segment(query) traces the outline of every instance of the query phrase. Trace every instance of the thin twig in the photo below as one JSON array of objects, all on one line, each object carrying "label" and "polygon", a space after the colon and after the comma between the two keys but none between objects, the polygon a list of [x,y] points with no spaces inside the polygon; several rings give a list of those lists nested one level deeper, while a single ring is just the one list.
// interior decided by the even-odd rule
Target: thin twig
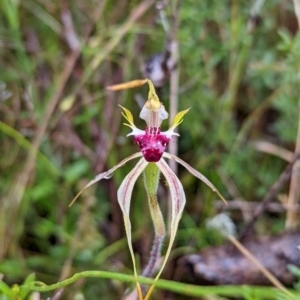
[{"label": "thin twig", "polygon": [[[252,216],[254,211],[258,208],[257,207],[261,205],[261,202],[255,201],[257,202],[253,201],[249,202],[244,199],[240,198],[236,198],[232,200],[229,200],[227,204],[224,204],[224,202],[220,200],[218,200],[214,201],[214,206],[219,210],[225,211],[236,210],[240,210],[244,213],[251,213]],[[282,203],[273,202],[269,202],[265,207],[265,211],[268,211],[274,213],[281,213],[285,212],[289,209],[292,209],[300,213],[300,205],[298,204],[295,205],[289,208],[286,204]]]},{"label": "thin twig", "polygon": [[52,298],[47,298],[47,300],[59,300],[62,294],[64,289],[63,288],[59,288],[61,289],[57,290]]},{"label": "thin twig", "polygon": [[288,150],[271,143],[266,141],[257,141],[253,143],[254,148],[259,151],[270,154],[274,155],[288,162],[292,162],[294,157],[294,153]]},{"label": "thin twig", "polygon": [[[74,258],[78,249],[79,245],[82,241],[81,239],[84,233],[85,228],[88,223],[89,212],[91,207],[94,202],[94,197],[90,196],[87,201],[85,201],[79,218],[77,222],[77,227],[75,235],[72,238],[69,249],[70,249],[67,259],[65,260],[59,277],[59,281],[62,281],[68,278],[70,275],[71,270]],[[54,296],[56,300],[60,299],[62,295],[64,288],[62,288],[57,291],[56,292]],[[54,297],[53,299],[50,300],[54,300]]]},{"label": "thin twig", "polygon": [[[288,205],[294,205],[300,201],[300,192],[299,177],[296,171],[296,170],[300,168],[300,162],[296,162],[294,166],[295,173],[294,171],[291,178],[290,187],[288,201]],[[299,224],[298,215],[294,210],[290,209],[287,212],[286,221],[285,225],[286,229],[290,229],[294,228]],[[300,153],[300,111],[299,109],[298,129],[295,149],[295,153]],[[300,0],[293,0],[295,12],[298,21],[299,29],[300,27]]]},{"label": "thin twig", "polygon": [[300,29],[300,1],[298,0],[293,0],[294,6],[296,17],[298,21],[298,26]]},{"label": "thin twig", "polygon": [[62,0],[61,3],[61,17],[64,33],[63,31],[64,36],[69,48],[73,51],[77,51],[80,47],[80,43],[75,30],[71,13],[69,7],[69,1],[67,0]]},{"label": "thin twig", "polygon": [[[170,122],[170,127],[172,126],[172,122],[174,118],[178,111],[178,97],[179,75],[179,68],[178,66],[173,70],[171,71],[170,80],[170,106],[169,110],[170,116],[169,118]],[[178,43],[177,41],[173,40],[171,43],[171,60],[174,61],[178,61],[179,56]],[[177,137],[173,137],[173,139],[169,145],[168,149],[169,153],[177,156],[178,152],[178,139]],[[174,160],[170,160],[169,164],[174,173],[177,174],[177,164]]]},{"label": "thin twig", "polygon": [[[167,47],[170,52],[170,58],[172,62],[177,66],[171,70],[170,77],[170,96],[169,117],[169,126],[171,127],[174,118],[178,111],[178,106],[179,84],[179,67],[178,63],[179,59],[179,46],[178,41],[176,37],[179,25],[179,13],[182,0],[178,0],[174,8],[173,9],[171,27],[172,27],[168,35]],[[170,154],[177,155],[178,151],[178,140],[175,136],[174,139],[169,145],[168,150]],[[177,163],[171,159],[170,166],[174,173],[177,174]]]},{"label": "thin twig", "polygon": [[260,119],[265,112],[271,105],[284,89],[287,86],[283,84],[274,91],[257,107],[249,114],[243,122],[242,126],[237,135],[228,155],[228,157],[224,165],[225,169],[230,162],[230,157],[234,157],[234,154],[237,153],[241,146],[245,141],[247,135],[256,122]]},{"label": "thin twig", "polygon": [[248,234],[250,230],[260,215],[265,211],[266,207],[273,199],[276,196],[283,186],[290,178],[293,171],[293,167],[296,162],[300,159],[300,154],[296,155],[295,154],[293,161],[287,165],[285,169],[280,176],[276,182],[271,187],[259,206],[258,206],[254,212],[252,220],[248,223],[242,231],[239,237],[239,241],[245,238]]},{"label": "thin twig", "polygon": [[286,294],[290,296],[292,296],[291,294],[276,277],[265,268],[257,259],[253,254],[249,252],[249,250],[244,247],[234,236],[229,235],[228,237],[229,239],[239,251],[253,263],[265,276],[269,279],[272,284]]},{"label": "thin twig", "polygon": [[[245,31],[243,37],[238,29],[237,31],[241,16],[240,9],[240,1],[231,1],[231,34],[230,45],[229,70],[228,85],[227,89],[223,95],[223,104],[221,117],[219,125],[220,137],[226,137],[228,133],[229,128],[228,126],[236,108],[237,102],[237,95],[242,81],[245,68],[247,67],[249,55],[253,45],[254,33],[251,25],[249,29],[249,19],[248,21],[247,30],[247,34]],[[264,2],[259,0],[256,1],[254,6],[249,13],[251,14],[255,10],[258,15],[261,8],[261,6],[258,2]],[[236,41],[239,40],[239,43]]]},{"label": "thin twig", "polygon": [[[173,13],[171,26],[172,28],[167,38],[167,46],[170,53],[170,58],[173,63],[177,66],[171,70],[170,77],[170,94],[169,117],[169,127],[172,127],[172,122],[174,118],[178,111],[178,106],[179,84],[179,63],[178,65],[179,57],[179,46],[177,41],[176,36],[178,30],[179,22],[179,13],[181,2],[181,0],[179,0],[174,8]],[[177,156],[178,152],[178,140],[175,136],[169,145],[168,149],[169,153]],[[169,193],[168,200],[168,228],[170,229],[171,220],[172,218],[171,214],[172,210],[171,205],[172,201]],[[177,174],[178,168],[176,161],[170,160],[169,164],[174,173]]]}]

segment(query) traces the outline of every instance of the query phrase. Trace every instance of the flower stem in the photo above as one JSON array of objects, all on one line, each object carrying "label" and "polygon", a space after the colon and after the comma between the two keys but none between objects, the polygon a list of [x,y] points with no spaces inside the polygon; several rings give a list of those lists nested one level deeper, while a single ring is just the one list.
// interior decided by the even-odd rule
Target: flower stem
[{"label": "flower stem", "polygon": [[155,265],[160,256],[162,243],[164,239],[166,233],[165,226],[162,214],[157,199],[157,191],[160,172],[158,168],[155,163],[149,163],[144,171],[144,180],[145,188],[147,193],[150,212],[154,227],[155,235],[149,260],[142,274],[143,276],[148,277],[152,277]]},{"label": "flower stem", "polygon": [[153,276],[153,272],[155,265],[156,261],[159,259],[160,255],[161,247],[164,237],[156,236],[155,236],[150,254],[150,257],[148,262],[142,273],[142,276],[145,277],[151,277]]}]

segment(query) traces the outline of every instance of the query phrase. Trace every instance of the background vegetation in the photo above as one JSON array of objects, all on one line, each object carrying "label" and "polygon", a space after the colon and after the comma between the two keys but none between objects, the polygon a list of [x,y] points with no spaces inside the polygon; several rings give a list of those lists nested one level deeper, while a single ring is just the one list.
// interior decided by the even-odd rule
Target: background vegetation
[{"label": "background vegetation", "polygon": [[[105,86],[144,77],[140,72],[141,65],[150,55],[164,51],[168,34],[163,25],[167,19],[172,27],[171,10],[174,5],[171,1],[164,9],[165,17],[155,8],[154,1],[94,1],[2,0],[0,6],[0,164],[1,176],[0,185],[1,199],[0,222],[0,269],[4,282],[0,286],[0,299],[10,299],[9,286],[22,283],[29,274],[34,273],[37,279],[48,284],[67,278],[80,271],[100,270],[126,274],[132,274],[121,214],[116,197],[116,190],[134,163],[130,163],[116,172],[112,178],[91,188],[69,209],[68,204],[82,186],[97,173],[104,171],[137,150],[131,138],[125,138],[129,128],[123,127],[119,104],[131,109],[140,128],[145,124],[137,118],[140,109],[136,99],[137,92],[146,97],[146,88],[115,93],[107,92]],[[179,44],[179,110],[193,107],[179,129],[179,156],[209,178],[229,201],[230,214],[239,231],[252,215],[245,208],[250,201],[255,206],[263,198],[291,160],[300,136],[298,132],[300,83],[300,37],[294,7],[298,2],[278,0],[254,1],[232,0],[199,1],[185,0],[180,6],[176,36]],[[219,212],[221,205],[215,194],[180,167],[178,173],[187,193],[187,203],[174,249],[174,257],[221,243],[220,236],[205,228],[205,221]],[[137,184],[132,205],[132,215],[136,256],[142,266],[147,261],[152,237],[152,228],[141,179]],[[129,283],[96,278],[80,280],[65,289],[63,299],[116,299],[121,297]],[[295,216],[287,214],[284,205],[297,191],[287,182],[282,187],[281,193],[274,201],[282,204],[277,212],[262,214],[255,226],[258,234],[273,234],[297,226]],[[169,108],[169,82],[162,87],[161,100]],[[173,267],[171,262],[163,277],[172,280]],[[248,299],[261,299],[263,292],[253,296],[250,288]],[[156,291],[156,300],[167,296],[161,291]],[[166,196],[166,188],[162,182],[161,196]],[[167,216],[167,201],[163,200],[162,205]],[[242,209],[233,207],[237,203],[242,203]],[[19,298],[26,299],[25,291]],[[41,297],[53,296],[53,292]],[[236,291],[225,295],[234,296]]]}]

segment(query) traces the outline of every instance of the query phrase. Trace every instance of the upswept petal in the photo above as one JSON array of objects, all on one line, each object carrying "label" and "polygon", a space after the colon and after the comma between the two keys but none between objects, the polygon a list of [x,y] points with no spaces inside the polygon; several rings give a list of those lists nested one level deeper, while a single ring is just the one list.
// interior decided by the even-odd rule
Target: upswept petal
[{"label": "upswept petal", "polygon": [[183,118],[185,114],[189,111],[190,108],[187,109],[178,113],[177,114],[174,119],[172,125],[168,130],[161,133],[162,134],[166,136],[171,139],[172,139],[172,136],[177,135],[175,136],[179,136],[179,134],[175,132],[174,131],[174,130],[177,126],[183,122]]},{"label": "upswept petal", "polygon": [[124,125],[131,127],[136,127],[134,123],[133,115],[132,114],[129,110],[124,107],[120,105],[118,106],[122,108],[124,112],[122,112],[123,117],[130,123],[128,124],[124,123]]},{"label": "upswept petal", "polygon": [[[128,244],[132,260],[134,271],[134,275],[137,276],[136,266],[135,261],[134,254],[132,246],[131,225],[130,219],[129,217],[132,192],[135,182],[147,165],[149,163],[143,158],[141,158],[134,168],[130,172],[125,178],[122,183],[117,192],[118,202],[122,211],[123,215]],[[137,288],[139,294],[141,293],[140,288],[138,283]]]},{"label": "upswept petal", "polygon": [[[166,253],[163,263],[160,270],[154,280],[157,281],[161,274],[166,264],[168,258],[170,254],[172,246],[176,236],[179,221],[180,221],[182,214],[186,201],[186,199],[182,184],[181,183],[176,175],[169,166],[162,157],[156,164],[164,176],[167,181],[170,191],[172,202],[172,209],[171,228],[169,244]],[[152,285],[149,290],[144,300],[148,300],[153,290],[155,285]]]},{"label": "upswept petal", "polygon": [[202,181],[214,191],[222,200],[224,202],[227,204],[227,202],[225,199],[214,185],[203,175],[199,172],[193,168],[188,164],[187,163],[176,156],[169,153],[164,152],[163,157],[174,160],[182,165],[193,175],[198,178]]},{"label": "upswept petal", "polygon": [[71,206],[77,199],[82,193],[83,191],[95,183],[103,179],[109,179],[112,175],[115,170],[124,165],[129,161],[131,160],[139,157],[143,155],[139,152],[138,152],[126,158],[109,170],[105,172],[103,172],[99,174],[85,186],[81,189],[79,193],[76,195],[72,201],[69,206]]},{"label": "upswept petal", "polygon": [[183,118],[186,113],[191,109],[189,107],[188,109],[178,112],[174,118],[171,128],[168,130],[174,130],[177,126],[183,122]]},{"label": "upswept petal", "polygon": [[123,123],[123,125],[130,127],[132,130],[132,132],[128,134],[127,135],[127,136],[134,135],[143,134],[146,132],[144,131],[139,129],[135,126],[134,121],[132,114],[129,110],[124,107],[120,105],[119,105],[123,110],[122,114],[124,118],[129,122],[127,123]]}]

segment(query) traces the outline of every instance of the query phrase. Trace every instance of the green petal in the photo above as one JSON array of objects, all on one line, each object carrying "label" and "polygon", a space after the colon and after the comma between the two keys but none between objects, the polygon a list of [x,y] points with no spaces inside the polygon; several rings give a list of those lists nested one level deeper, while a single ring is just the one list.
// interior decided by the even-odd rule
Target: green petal
[{"label": "green petal", "polygon": [[176,114],[176,116],[174,118],[172,126],[170,129],[170,130],[174,130],[177,126],[183,122],[183,118],[186,113],[189,113],[187,112],[191,109],[189,108],[187,109],[182,111]]},{"label": "green petal", "polygon": [[132,114],[129,110],[124,107],[120,105],[119,106],[123,109],[124,113],[123,111],[122,114],[124,117],[129,123],[130,124],[123,124],[128,126],[131,127],[136,127],[134,123],[133,115]]}]

